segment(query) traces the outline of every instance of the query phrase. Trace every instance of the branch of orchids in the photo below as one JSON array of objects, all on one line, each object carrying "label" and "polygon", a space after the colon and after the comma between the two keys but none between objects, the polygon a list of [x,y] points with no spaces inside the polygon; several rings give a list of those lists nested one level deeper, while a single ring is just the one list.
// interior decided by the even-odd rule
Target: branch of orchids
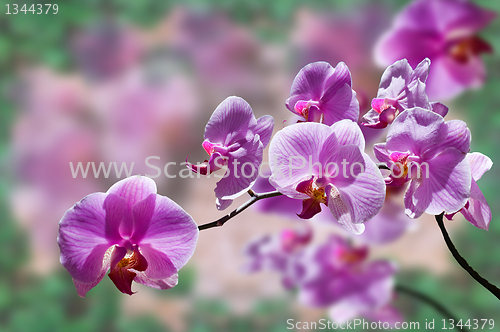
[{"label": "branch of orchids", "polygon": [[256,202],[262,199],[274,197],[282,195],[280,192],[276,191],[258,194],[250,190],[248,192],[251,197],[248,201],[239,207],[228,214],[219,219],[215,221],[198,226],[198,229],[201,230],[217,227],[224,225],[227,221],[239,214],[252,205]]},{"label": "branch of orchids", "polygon": [[[395,290],[399,293],[402,293],[413,297],[433,307],[436,311],[440,313],[445,317],[454,321],[454,322],[458,322],[458,319],[453,315],[441,304],[432,298],[420,292],[401,285],[397,285]],[[468,332],[468,330],[464,327],[459,328],[458,326],[455,326],[456,330]]]},{"label": "branch of orchids", "polygon": [[435,216],[436,220],[441,231],[448,248],[457,262],[459,263],[461,267],[465,270],[478,282],[500,300],[500,289],[479,275],[468,263],[459,253],[453,243],[448,234],[444,225],[443,218],[444,213]]}]

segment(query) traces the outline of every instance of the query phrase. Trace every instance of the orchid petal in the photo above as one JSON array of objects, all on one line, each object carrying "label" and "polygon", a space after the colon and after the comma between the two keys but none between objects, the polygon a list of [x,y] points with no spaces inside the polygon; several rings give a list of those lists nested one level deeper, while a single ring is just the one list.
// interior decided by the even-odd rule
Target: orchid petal
[{"label": "orchid petal", "polygon": [[150,225],[141,242],[140,246],[141,250],[145,244],[150,244],[152,248],[164,254],[172,263],[174,267],[178,270],[187,263],[194,252],[198,237],[198,229],[196,224],[190,215],[185,212],[181,207],[167,197],[159,196],[156,199],[155,211],[150,221]]},{"label": "orchid petal", "polygon": [[128,205],[132,206],[138,202],[143,200],[151,194],[156,194],[157,191],[156,184],[151,178],[142,176],[134,176],[121,180],[110,187],[106,194],[114,194],[124,198]]},{"label": "orchid petal", "polygon": [[478,181],[486,171],[490,170],[493,164],[490,158],[478,152],[470,153],[465,156],[469,162],[471,169],[471,173],[474,180]]},{"label": "orchid petal", "polygon": [[273,117],[269,115],[265,115],[257,119],[257,124],[254,129],[253,128],[255,134],[259,135],[259,136],[264,148],[267,146],[272,136],[274,125],[274,121]]},{"label": "orchid petal", "polygon": [[491,211],[487,202],[485,198],[474,179],[473,178],[471,186],[471,194],[470,198],[468,202],[468,206],[464,207],[461,211],[465,218],[467,220],[472,223],[476,227],[483,229],[488,230],[490,221],[491,221],[492,217]]},{"label": "orchid petal", "polygon": [[248,128],[255,125],[257,123],[250,106],[245,100],[239,97],[233,96],[227,98],[219,104],[206,125],[204,138],[214,143],[221,143],[225,146],[228,146],[230,142],[246,138],[248,133]]},{"label": "orchid petal", "polygon": [[105,212],[103,208],[104,199],[107,196],[103,193],[96,193],[87,196],[65,213],[59,224],[59,233],[58,242],[61,252],[61,263],[76,281],[87,284],[92,284],[99,278],[102,273],[103,260],[106,252],[112,245],[107,239],[105,230],[106,226]]}]

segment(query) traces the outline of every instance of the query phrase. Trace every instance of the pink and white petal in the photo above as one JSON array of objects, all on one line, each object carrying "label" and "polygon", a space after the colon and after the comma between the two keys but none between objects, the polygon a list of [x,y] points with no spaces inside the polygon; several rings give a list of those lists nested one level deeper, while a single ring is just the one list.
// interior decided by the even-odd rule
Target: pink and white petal
[{"label": "pink and white petal", "polygon": [[228,167],[224,176],[217,184],[215,190],[214,189],[216,197],[223,200],[232,200],[242,195],[252,187],[259,173],[259,169],[263,156],[263,145],[258,136],[255,136],[253,141],[248,142],[240,147],[240,149],[231,154],[228,161]]},{"label": "pink and white petal", "polygon": [[232,204],[233,200],[231,199],[222,199],[216,198],[216,206],[219,211],[220,211],[224,210]]},{"label": "pink and white petal", "polygon": [[355,145],[359,147],[362,152],[365,148],[365,140],[360,128],[357,123],[347,119],[344,119],[333,124],[331,127],[335,134],[337,138],[338,142],[340,146],[349,145]]},{"label": "pink and white petal", "polygon": [[359,103],[356,97],[356,92],[352,90],[350,85],[346,84],[339,88],[333,96],[329,99],[321,102],[321,110],[324,115],[324,119],[323,123],[327,125],[331,125],[344,119],[349,119],[357,122],[359,119]]},{"label": "pink and white petal", "polygon": [[451,147],[455,147],[463,153],[468,153],[470,149],[471,135],[470,131],[466,123],[460,120],[452,120],[446,122],[448,129],[448,134],[446,140],[441,144],[441,148]]},{"label": "pink and white petal", "polygon": [[422,181],[419,179],[413,179],[408,186],[404,196],[405,212],[407,216],[413,219],[417,219],[424,213],[426,209],[429,205],[432,198],[430,195],[425,196],[421,196],[419,200],[415,199],[414,195],[416,191],[421,185]]},{"label": "pink and white petal", "polygon": [[142,176],[133,176],[122,180],[114,184],[107,192],[107,194],[115,194],[125,199],[130,207],[146,198],[151,194],[156,194],[157,190],[155,181],[148,177]]},{"label": "pink and white petal", "polygon": [[[373,161],[364,153],[355,150],[356,146],[343,146],[339,152],[337,160],[347,161],[349,166],[349,173],[353,164],[359,162],[362,166],[362,171],[358,173],[358,171],[354,170],[354,174],[346,174],[348,177],[338,176],[333,180],[333,184],[337,189],[343,202],[349,210],[350,223],[359,224],[364,222],[372,218],[379,212],[383,205],[385,198],[385,183],[380,171]],[[335,199],[331,195],[330,199]],[[342,217],[345,220],[347,216]]]},{"label": "pink and white petal", "polygon": [[389,166],[391,163],[392,165],[392,159],[390,158],[390,154],[386,149],[386,143],[378,143],[373,145],[375,146],[373,147],[375,156],[378,161],[384,163]]},{"label": "pink and white petal", "polygon": [[377,98],[395,98],[399,96],[407,87],[411,80],[413,72],[412,68],[409,64],[407,59],[403,59],[395,62],[386,69],[382,75],[378,91]]},{"label": "pink and white petal", "polygon": [[430,105],[430,110],[444,117],[446,116],[449,110],[449,108],[443,104],[439,102],[431,102]]},{"label": "pink and white petal", "polygon": [[59,235],[57,240],[61,251],[60,261],[74,279],[80,282],[90,284],[94,283],[100,276],[105,253],[113,244],[106,238],[106,231],[105,212],[103,206],[106,194],[102,193],[95,193],[87,196],[66,212],[59,224]]},{"label": "pink and white petal", "polygon": [[429,71],[431,63],[430,58],[426,58],[420,62],[413,71],[412,78],[413,79],[417,79],[423,83],[425,83],[428,76]]},{"label": "pink and white petal", "polygon": [[466,158],[470,164],[472,177],[476,181],[478,181],[486,171],[490,170],[493,164],[492,160],[484,154],[476,152],[471,153],[467,154]]},{"label": "pink and white petal", "polygon": [[153,279],[164,279],[173,275],[177,273],[178,269],[175,267],[170,259],[165,253],[158,250],[152,248],[151,244],[141,244],[139,248],[141,253],[147,261],[147,268],[144,272],[147,277]]},{"label": "pink and white petal", "polygon": [[162,289],[163,290],[172,288],[176,286],[178,282],[178,274],[175,274],[167,278],[161,279],[152,279],[147,276],[145,272],[136,271],[134,270],[136,274],[134,281],[136,282],[152,288],[158,289]]},{"label": "pink and white petal", "polygon": [[269,115],[265,115],[257,119],[257,124],[254,129],[254,134],[258,134],[262,143],[264,148],[267,146],[271,139],[273,131],[274,125],[274,121],[273,117]]},{"label": "pink and white petal", "polygon": [[430,106],[426,92],[426,84],[420,81],[421,80],[417,80],[409,86],[408,90],[405,91],[401,94],[404,95],[404,100],[399,101],[401,105],[404,109],[416,107],[420,107],[426,109],[430,109]]},{"label": "pink and white petal", "polygon": [[250,127],[256,125],[256,120],[249,104],[244,99],[234,96],[232,96],[227,98],[219,104],[206,125],[204,138],[213,143],[221,143],[225,146],[228,146],[235,138],[245,134]]},{"label": "pink and white petal", "polygon": [[430,148],[438,146],[447,137],[447,126],[443,118],[439,115],[426,109],[415,107],[402,112],[394,121],[390,127],[387,136],[387,140],[386,147],[388,151],[395,151],[404,152],[409,151],[414,155],[419,156]]},{"label": "pink and white petal", "polygon": [[[331,150],[335,149],[338,145],[337,139],[331,128],[322,124],[316,123],[301,123],[288,126],[277,132],[270,144],[269,154],[270,166],[272,173],[269,181],[277,190],[293,198],[293,193],[297,184],[302,181],[310,178],[309,161],[311,161],[311,165],[317,162],[324,163],[325,161],[319,159],[319,152],[323,151],[323,146],[327,147]],[[308,198],[301,193],[297,198],[302,197]]]},{"label": "pink and white petal", "polygon": [[156,200],[157,194],[150,194],[147,198],[135,204],[132,208],[132,213],[134,222],[134,226],[133,233],[131,239],[132,243],[140,243],[140,242],[144,235],[146,233],[155,210]]},{"label": "pink and white petal", "polygon": [[361,121],[361,125],[365,126],[366,127],[377,129],[385,128],[387,125],[387,123],[382,123],[380,120],[380,113],[379,113],[373,109],[371,109],[362,117]]},{"label": "pink and white petal", "polygon": [[166,255],[176,269],[178,270],[187,263],[194,252],[198,237],[198,228],[191,216],[187,213],[178,205],[167,197],[157,195],[155,211],[151,219],[149,227],[140,244],[141,249],[146,244],[150,244],[151,248],[159,251]]},{"label": "pink and white petal", "polygon": [[[448,147],[439,155],[428,161],[428,171],[425,170],[426,166],[422,164],[423,172],[422,184],[416,189],[413,195],[413,202],[419,205],[420,209],[424,208],[425,212],[432,215],[437,215],[444,212],[448,214],[453,213],[461,209],[466,203],[470,196],[471,180],[470,166],[463,153],[456,148]],[[421,202],[429,203],[425,208]]]},{"label": "pink and white petal", "polygon": [[130,235],[132,231],[133,222],[130,207],[125,199],[115,194],[107,194],[103,204],[103,207],[105,211],[105,230],[106,238],[111,242],[116,243],[120,243],[122,236],[121,231],[123,231]]},{"label": "pink and white petal", "polygon": [[347,84],[350,88],[352,85],[352,81],[350,72],[347,66],[344,62],[339,62],[331,75],[326,81],[324,85],[324,92],[321,98],[321,102],[325,102],[333,98],[339,89],[340,89]]},{"label": "pink and white petal", "polygon": [[492,217],[491,211],[487,202],[485,198],[477,184],[473,178],[471,185],[471,195],[468,202],[468,208],[464,207],[461,211],[465,218],[467,220],[472,223],[476,227],[483,229],[488,230],[490,221],[491,221]]},{"label": "pink and white petal", "polygon": [[80,297],[84,298],[86,294],[89,290],[93,288],[103,279],[107,272],[110,266],[110,261],[106,257],[103,261],[102,268],[100,274],[97,278],[96,280],[91,283],[83,283],[73,278],[73,282],[77,291],[77,293]]}]

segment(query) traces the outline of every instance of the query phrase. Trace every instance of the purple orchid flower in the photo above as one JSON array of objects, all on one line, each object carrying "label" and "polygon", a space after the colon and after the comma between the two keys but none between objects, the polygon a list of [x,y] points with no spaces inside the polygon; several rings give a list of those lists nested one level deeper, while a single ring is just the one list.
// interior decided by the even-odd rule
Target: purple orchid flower
[{"label": "purple orchid flower", "polygon": [[169,198],[156,194],[156,185],[152,179],[145,177],[132,177],[117,182],[105,193],[95,193],[87,196],[66,212],[60,222],[58,241],[61,253],[60,260],[72,277],[79,296],[84,297],[86,293],[100,282],[110,268],[109,277],[121,292],[132,295],[131,285],[133,281],[158,289],[169,289],[177,284],[178,270],[185,265],[194,252],[198,237],[198,228],[191,216]]},{"label": "purple orchid flower", "polygon": [[428,75],[430,64],[430,60],[426,58],[413,70],[406,59],[399,60],[387,68],[383,73],[379,87],[377,98],[373,99],[371,104],[372,108],[362,119],[362,125],[372,128],[378,129],[383,128],[392,123],[399,114],[406,109],[415,107],[419,107],[432,110],[444,117],[448,113],[448,108],[440,103],[429,103],[427,98],[425,81]]},{"label": "purple orchid flower", "polygon": [[334,69],[328,62],[315,62],[307,65],[299,71],[292,84],[290,95],[286,102],[286,107],[294,113],[304,118],[306,122],[319,122],[327,125],[331,125],[336,122],[345,119],[349,119],[353,121],[358,121],[359,115],[359,104],[356,98],[356,93],[351,89],[352,84],[351,75],[347,66],[341,61]]},{"label": "purple orchid flower", "polygon": [[396,268],[394,264],[386,260],[368,261],[368,246],[354,247],[341,237],[332,234],[325,244],[307,247],[295,261],[296,269],[304,271],[296,281],[299,289],[299,300],[304,304],[315,307],[329,307],[329,313],[332,319],[338,322],[343,322],[360,316],[369,317],[376,317],[379,312],[387,310],[394,293],[394,276],[396,272]]},{"label": "purple orchid flower", "polygon": [[385,183],[378,168],[368,155],[364,153],[365,142],[359,126],[350,120],[345,119],[330,126],[314,123],[304,123],[291,125],[278,132],[270,144],[269,156],[272,175],[269,180],[272,185],[283,194],[295,199],[303,199],[303,208],[298,217],[308,219],[321,211],[320,203],[327,205],[335,219],[346,229],[352,233],[359,234],[363,232],[364,228],[363,222],[370,219],[376,215],[382,207],[385,196]]},{"label": "purple orchid flower", "polygon": [[[478,152],[468,153],[466,158],[469,163],[472,175],[470,197],[464,207],[459,211],[464,215],[465,219],[472,223],[476,227],[487,230],[492,217],[491,211],[487,202],[476,182],[481,178],[483,174],[491,168],[493,163],[490,158]],[[451,220],[455,213],[451,214],[446,214],[447,219]]]},{"label": "purple orchid flower", "polygon": [[425,212],[429,214],[453,213],[461,209],[465,204],[470,195],[471,181],[471,172],[470,167],[465,157],[469,149],[471,139],[469,130],[464,122],[459,120],[444,121],[443,117],[431,111],[420,108],[412,108],[401,113],[395,120],[389,129],[386,143],[377,144],[373,147],[378,160],[385,163],[392,170],[391,174],[386,180],[388,185],[404,185],[407,181],[409,184],[404,199],[406,210],[406,214],[412,218],[417,218]]},{"label": "purple orchid flower", "polygon": [[268,115],[256,119],[249,104],[241,98],[232,96],[225,99],[216,109],[206,125],[204,137],[203,147],[211,158],[202,165],[194,165],[187,162],[187,167],[197,173],[204,175],[210,174],[226,166],[226,172],[215,188],[215,192],[217,199],[216,203],[219,210],[223,210],[231,204],[233,199],[245,193],[254,183],[258,175],[263,156],[263,150],[269,142],[273,132],[274,121],[272,117]]},{"label": "purple orchid flower", "polygon": [[476,88],[482,85],[486,75],[484,65],[479,56],[482,52],[492,52],[491,46],[486,42],[477,36],[478,31],[486,27],[497,15],[491,11],[483,9],[468,1],[462,0],[418,0],[413,2],[400,13],[395,19],[392,27],[381,39],[375,48],[375,59],[380,65],[387,66],[397,60],[407,58],[411,66],[415,66],[427,57],[434,63],[427,82],[427,93],[431,99],[446,99],[454,97],[469,88]]}]

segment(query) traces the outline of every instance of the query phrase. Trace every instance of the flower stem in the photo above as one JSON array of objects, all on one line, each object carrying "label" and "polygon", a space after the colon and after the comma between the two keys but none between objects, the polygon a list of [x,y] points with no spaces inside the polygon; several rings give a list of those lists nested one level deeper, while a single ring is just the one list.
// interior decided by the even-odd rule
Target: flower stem
[{"label": "flower stem", "polygon": [[[453,315],[441,304],[432,298],[420,292],[401,285],[396,285],[396,291],[413,297],[421,301],[426,303],[434,308],[438,312],[448,319],[454,320],[452,321],[456,322],[460,321]],[[454,327],[460,331],[464,331],[469,332],[465,327],[460,328],[457,326]]]},{"label": "flower stem", "polygon": [[444,213],[435,216],[436,220],[441,231],[448,248],[457,262],[459,263],[461,267],[465,270],[479,283],[488,290],[495,296],[500,300],[500,289],[479,275],[468,263],[459,253],[450,238],[448,234],[444,225],[443,218]]},{"label": "flower stem", "polygon": [[274,197],[282,195],[280,192],[276,191],[264,193],[259,194],[252,191],[248,194],[252,197],[248,201],[239,207],[228,214],[219,219],[215,221],[198,226],[198,230],[202,230],[221,226],[229,220],[239,214],[252,205],[256,202],[262,199]]}]

